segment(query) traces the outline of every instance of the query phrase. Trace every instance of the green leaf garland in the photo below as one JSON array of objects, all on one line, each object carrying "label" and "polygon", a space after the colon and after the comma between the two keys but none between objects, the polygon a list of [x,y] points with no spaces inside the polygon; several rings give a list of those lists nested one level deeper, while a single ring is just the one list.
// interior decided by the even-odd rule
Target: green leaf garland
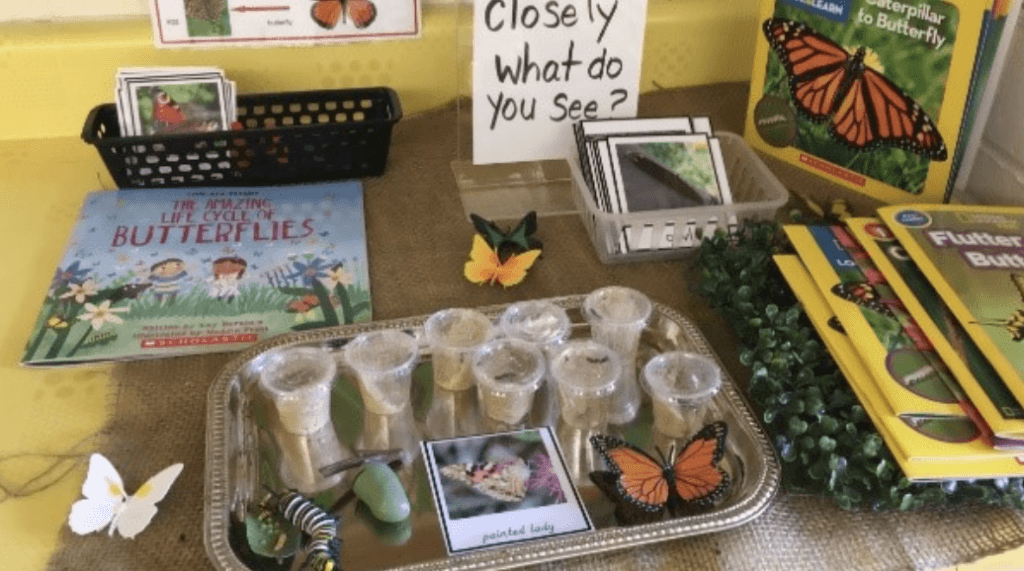
[{"label": "green leaf garland", "polygon": [[818,494],[831,497],[844,509],[911,510],[927,506],[969,503],[1012,506],[1024,510],[1024,478],[913,483],[906,479],[773,262],[772,255],[786,251],[785,240],[778,223],[746,221],[737,236],[731,237],[721,232],[702,241],[698,256],[700,278],[699,291],[733,328],[739,343],[739,361],[751,371],[748,393],[760,413],[772,443],[782,462],[784,487],[791,492]]}]

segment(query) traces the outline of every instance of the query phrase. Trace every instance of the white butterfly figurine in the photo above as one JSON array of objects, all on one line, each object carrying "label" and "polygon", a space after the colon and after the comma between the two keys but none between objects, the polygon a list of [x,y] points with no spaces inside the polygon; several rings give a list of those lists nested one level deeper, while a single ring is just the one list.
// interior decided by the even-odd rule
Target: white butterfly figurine
[{"label": "white butterfly figurine", "polygon": [[95,452],[90,458],[88,473],[82,488],[82,494],[86,498],[73,503],[68,524],[75,533],[82,535],[101,530],[109,524],[109,535],[113,535],[116,528],[122,537],[133,538],[146,528],[157,512],[156,503],[164,498],[183,468],[181,463],[173,464],[152,477],[130,497],[125,493],[122,479],[108,459]]}]

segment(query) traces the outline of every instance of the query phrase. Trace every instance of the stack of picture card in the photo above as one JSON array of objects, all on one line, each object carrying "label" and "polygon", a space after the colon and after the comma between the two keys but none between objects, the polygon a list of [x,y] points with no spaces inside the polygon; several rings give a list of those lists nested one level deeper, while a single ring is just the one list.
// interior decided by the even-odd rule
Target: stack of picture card
[{"label": "stack of picture card", "polygon": [[210,67],[177,67],[173,68],[122,68],[117,72],[115,93],[121,136],[140,136],[217,131],[230,129],[236,118],[236,87],[234,82],[227,80],[222,70]]},{"label": "stack of picture card", "polygon": [[[624,214],[729,204],[732,199],[719,139],[714,136],[710,120],[706,117],[669,117],[663,118],[586,120],[573,124],[582,173],[598,208],[609,213]],[[679,223],[692,227],[678,238],[674,225],[666,225],[661,236],[654,237],[651,232],[629,232],[630,228],[623,228],[620,245],[624,251],[696,247],[696,220],[687,220],[684,216]],[[712,218],[704,235],[714,233],[717,218]]]}]

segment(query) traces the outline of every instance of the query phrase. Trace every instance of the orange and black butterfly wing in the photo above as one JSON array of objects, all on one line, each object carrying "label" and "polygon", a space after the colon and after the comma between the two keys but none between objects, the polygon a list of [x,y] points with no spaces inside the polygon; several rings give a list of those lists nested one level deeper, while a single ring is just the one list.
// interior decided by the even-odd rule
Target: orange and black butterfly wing
[{"label": "orange and black butterfly wing", "polygon": [[370,0],[348,0],[347,7],[348,14],[354,26],[358,29],[362,29],[367,27],[372,24],[377,15],[377,10],[375,4]]},{"label": "orange and black butterfly wing", "polygon": [[882,300],[876,289],[870,283],[864,282],[849,282],[845,283],[837,283],[831,289],[832,293],[841,298],[882,314],[895,320],[895,316],[890,308]]},{"label": "orange and black butterfly wing", "polygon": [[615,493],[612,499],[620,499],[645,512],[659,515],[667,506],[670,494],[670,484],[666,477],[666,467],[645,452],[629,443],[615,437],[604,435],[595,435],[590,438],[591,443],[605,461],[611,473],[615,476],[614,483]]},{"label": "orange and black butterfly wing", "polygon": [[636,525],[654,523],[660,521],[664,518],[664,510],[650,511],[643,509],[632,503],[623,496],[618,486],[619,475],[609,471],[594,471],[589,474],[590,479],[600,491],[613,501],[615,519],[619,525]]},{"label": "orange and black butterfly wing", "polygon": [[321,27],[329,30],[335,28],[344,14],[344,6],[342,0],[316,0],[311,9],[311,16],[315,23]]},{"label": "orange and black butterfly wing", "polygon": [[688,508],[706,507],[720,500],[728,490],[731,483],[731,477],[717,465],[723,457],[728,424],[718,421],[707,425],[686,444],[672,463],[673,485],[673,492],[680,505],[669,505],[674,514],[677,507]]},{"label": "orange and black butterfly wing", "polygon": [[844,98],[838,103],[830,128],[834,136],[849,146],[859,150],[867,150],[882,146],[894,147],[926,156],[934,160],[946,160],[948,156],[947,148],[934,122],[918,103],[882,74],[872,69],[864,67],[862,62],[863,54],[858,52],[856,64],[859,70]]},{"label": "orange and black butterfly wing", "polygon": [[819,122],[826,120],[833,112],[836,104],[849,88],[847,63],[850,56],[842,47],[802,23],[780,18],[770,18],[763,23],[763,31],[771,47],[780,60],[786,72],[792,97],[799,111],[811,120]]}]

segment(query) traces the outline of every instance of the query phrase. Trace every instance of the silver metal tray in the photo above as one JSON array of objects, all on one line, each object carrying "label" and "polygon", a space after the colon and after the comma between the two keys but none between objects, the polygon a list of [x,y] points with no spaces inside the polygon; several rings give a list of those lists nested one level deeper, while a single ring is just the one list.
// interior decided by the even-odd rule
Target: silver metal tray
[{"label": "silver metal tray", "polygon": [[[724,366],[723,388],[715,398],[716,418],[729,424],[726,452],[722,464],[734,481],[725,498],[706,513],[639,525],[621,526],[616,523],[611,502],[588,480],[577,481],[579,494],[594,523],[595,531],[448,557],[421,458],[399,471],[414,511],[402,528],[382,531],[357,515],[356,502],[349,502],[336,513],[341,516],[342,568],[348,571],[368,569],[462,570],[511,568],[724,530],[747,523],[762,514],[780,487],[780,468],[769,442]],[[354,448],[363,426],[361,401],[351,373],[340,358],[340,347],[361,332],[387,328],[406,330],[420,337],[426,316],[281,335],[252,347],[228,364],[209,389],[207,422],[204,539],[210,559],[218,569],[228,571],[286,570],[295,567],[296,560],[280,563],[248,553],[244,520],[248,510],[261,498],[268,466],[276,462],[276,453],[259,418],[256,379],[267,354],[283,347],[308,346],[324,347],[339,354],[340,372],[332,400],[332,413],[340,441]],[[716,357],[695,325],[675,311],[655,302],[651,322],[642,335],[639,364],[660,352],[681,349]],[[422,362],[414,375],[413,402],[415,417],[421,428],[432,385],[429,352],[422,343]],[[631,424],[609,429],[650,450],[651,444],[651,406],[646,394],[640,412]],[[550,299],[567,310],[573,325],[572,337],[589,337],[589,330],[580,311],[583,295]],[[495,319],[506,305],[479,308]],[[348,486],[343,483],[333,498],[339,498]]]}]

